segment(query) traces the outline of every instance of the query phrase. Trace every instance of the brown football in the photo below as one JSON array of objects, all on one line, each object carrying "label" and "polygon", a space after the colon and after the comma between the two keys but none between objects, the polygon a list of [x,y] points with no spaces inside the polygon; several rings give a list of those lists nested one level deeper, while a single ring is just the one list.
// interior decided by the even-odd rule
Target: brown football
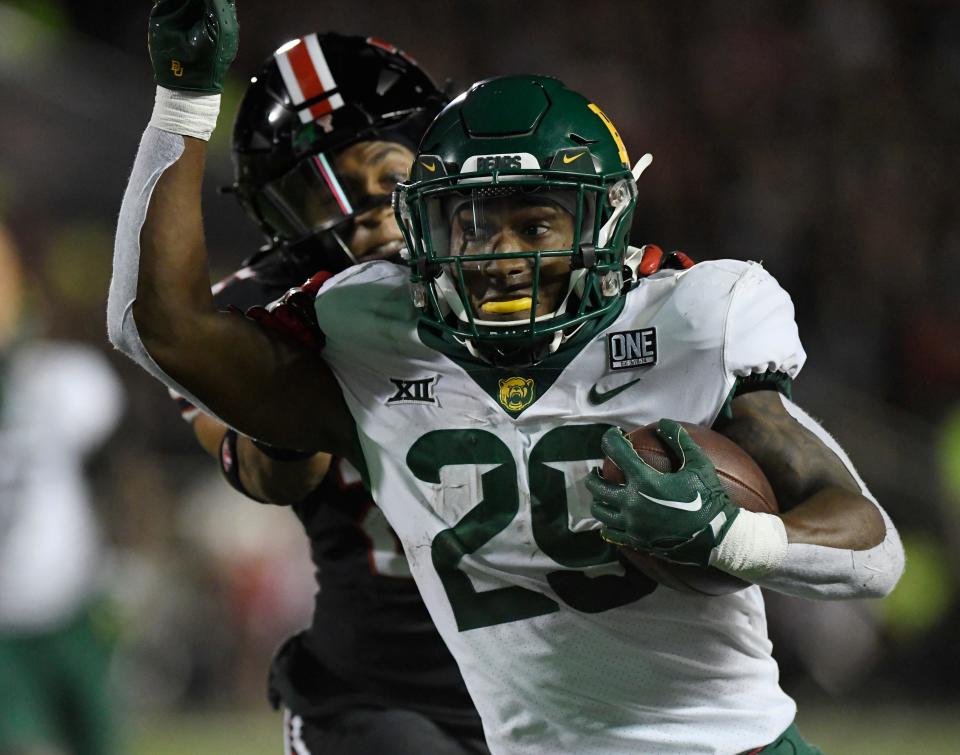
[{"label": "brown football", "polygon": [[[755,512],[776,513],[780,510],[775,495],[768,480],[753,458],[734,442],[723,435],[706,427],[685,423],[681,424],[714,464],[720,481],[734,505]],[[654,556],[623,547],[619,550],[627,562],[650,578],[665,586],[684,592],[713,596],[728,594],[747,587],[749,583],[714,568],[674,564]],[[660,440],[654,423],[631,431],[627,436],[642,459],[657,470],[663,472],[675,471],[676,465],[667,448]],[[622,483],[624,479],[622,472],[610,459],[604,459],[602,475],[609,480]]]}]

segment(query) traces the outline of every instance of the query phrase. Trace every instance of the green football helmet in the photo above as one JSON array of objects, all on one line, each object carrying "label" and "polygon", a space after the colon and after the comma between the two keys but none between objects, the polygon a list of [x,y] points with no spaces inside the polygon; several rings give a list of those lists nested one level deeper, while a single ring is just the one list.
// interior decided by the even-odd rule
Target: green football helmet
[{"label": "green football helmet", "polygon": [[412,298],[423,319],[492,364],[506,366],[533,364],[559,348],[574,332],[617,308],[626,289],[624,259],[637,195],[636,179],[652,158],[646,155],[632,172],[626,151],[613,124],[596,105],[550,76],[516,75],[481,81],[450,103],[425,132],[408,182],[399,184],[394,194],[394,208],[408,247],[404,256],[411,269]]}]

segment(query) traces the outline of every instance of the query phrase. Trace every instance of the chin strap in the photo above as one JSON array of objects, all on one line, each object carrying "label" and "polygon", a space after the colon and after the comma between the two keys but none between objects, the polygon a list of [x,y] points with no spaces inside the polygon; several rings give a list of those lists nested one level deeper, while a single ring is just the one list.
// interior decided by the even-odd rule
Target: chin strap
[{"label": "chin strap", "polygon": [[637,182],[643,173],[653,162],[653,157],[651,153],[646,153],[639,159],[632,169],[632,173],[634,181]]},{"label": "chin strap", "polygon": [[349,228],[342,225],[333,229],[295,241],[279,241],[271,248],[293,259],[308,262],[313,265],[313,270],[325,270],[336,273],[352,265],[357,264],[357,260],[344,240],[344,236],[349,234]]},{"label": "chin strap", "polygon": [[349,248],[337,230],[331,230],[329,233],[340,252],[342,252],[349,261],[350,266],[351,265],[357,264],[358,260]]}]

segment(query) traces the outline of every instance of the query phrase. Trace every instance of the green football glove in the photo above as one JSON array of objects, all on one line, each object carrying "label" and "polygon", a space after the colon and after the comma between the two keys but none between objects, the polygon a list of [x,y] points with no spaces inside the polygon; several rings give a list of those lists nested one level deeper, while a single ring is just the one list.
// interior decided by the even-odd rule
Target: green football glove
[{"label": "green football glove", "polygon": [[237,52],[239,40],[239,28],[236,15],[235,0],[156,0],[149,17],[148,44],[156,83],[164,88],[201,94],[217,94],[222,92],[225,75]]},{"label": "green football glove", "polygon": [[604,479],[597,468],[586,478],[586,486],[594,498],[590,511],[603,526],[599,534],[608,542],[652,554],[677,563],[707,566],[712,549],[719,544],[741,510],[732,503],[723,489],[713,464],[677,421],[661,419],[656,432],[681,463],[678,472],[661,473],[644,462],[619,428],[611,428],[602,436],[601,449],[624,474],[625,484],[618,484]]}]

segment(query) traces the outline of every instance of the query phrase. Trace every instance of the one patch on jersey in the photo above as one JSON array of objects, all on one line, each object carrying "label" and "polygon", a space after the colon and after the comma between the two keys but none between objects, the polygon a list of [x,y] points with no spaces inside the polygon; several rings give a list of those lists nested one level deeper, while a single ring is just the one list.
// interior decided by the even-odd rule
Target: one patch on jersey
[{"label": "one patch on jersey", "polygon": [[406,404],[428,404],[439,405],[435,392],[436,384],[439,379],[439,374],[431,377],[409,380],[404,379],[390,378],[390,382],[395,386],[395,392],[386,402],[387,406]]},{"label": "one patch on jersey", "polygon": [[607,337],[609,364],[610,370],[620,370],[653,365],[657,363],[657,350],[656,327],[642,329],[609,333]]},{"label": "one patch on jersey", "polygon": [[499,401],[509,412],[520,412],[531,404],[535,398],[535,382],[533,378],[512,377],[499,380]]}]

